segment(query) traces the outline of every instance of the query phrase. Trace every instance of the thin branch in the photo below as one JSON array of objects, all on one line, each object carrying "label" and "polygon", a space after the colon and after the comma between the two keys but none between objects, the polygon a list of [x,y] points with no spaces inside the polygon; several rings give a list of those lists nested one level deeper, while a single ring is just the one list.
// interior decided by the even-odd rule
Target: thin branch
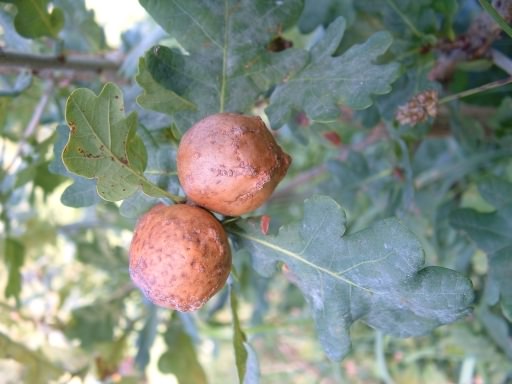
[{"label": "thin branch", "polygon": [[101,73],[107,71],[117,72],[120,68],[121,62],[98,57],[94,57],[81,55],[60,55],[56,56],[44,55],[38,55],[7,51],[0,49],[0,67],[29,68],[35,71],[46,69],[80,71]]},{"label": "thin branch", "polygon": [[505,85],[512,83],[512,76],[485,84],[481,86],[470,89],[454,94],[445,97],[440,99],[438,104],[442,104],[458,99],[466,97],[486,91],[504,86]]},{"label": "thin branch", "polygon": [[503,18],[488,0],[479,0],[479,3],[500,27],[503,31],[507,33],[511,38],[512,36],[512,28],[508,25],[507,21]]},{"label": "thin branch", "polygon": [[[272,195],[271,200],[276,200],[287,196],[298,188],[309,184],[318,177],[327,172],[327,167],[326,162],[307,171],[301,173],[287,184],[285,187],[277,191]],[[334,159],[342,161],[346,160],[351,151],[357,151],[359,152],[374,144],[388,135],[383,124],[379,124],[372,129],[372,130],[362,141],[351,145],[345,145],[341,147],[339,152]]]}]

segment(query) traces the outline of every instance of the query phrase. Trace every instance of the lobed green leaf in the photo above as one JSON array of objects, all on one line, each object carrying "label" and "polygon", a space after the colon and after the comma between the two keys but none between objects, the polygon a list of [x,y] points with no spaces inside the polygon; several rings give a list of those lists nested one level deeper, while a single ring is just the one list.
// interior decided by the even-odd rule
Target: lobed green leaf
[{"label": "lobed green leaf", "polygon": [[109,82],[103,89],[98,96],[88,89],[79,89],[74,91],[68,99],[66,107],[66,120],[70,128],[69,139],[63,151],[62,157],[64,164],[69,171],[87,178],[95,178],[97,182],[96,188],[99,196],[108,201],[116,201],[124,199],[139,190],[151,196],[158,197],[168,197],[175,201],[177,197],[160,188],[146,179],[143,172],[147,164],[147,153],[143,141],[136,135],[137,123],[137,117],[134,112],[124,117],[124,107],[122,94],[120,88]]},{"label": "lobed green leaf", "polygon": [[224,111],[246,113],[250,111],[258,97],[275,84],[303,67],[306,56],[303,50],[291,49],[275,53],[268,51],[267,46],[274,37],[278,36],[299,18],[303,2],[299,0],[284,1],[246,0],[239,2],[228,0],[221,2],[176,0],[171,2],[160,0],[142,0],[141,3],[152,17],[173,37],[177,39],[186,52],[161,46],[150,49],[140,64],[138,82],[145,90],[139,101],[143,106],[174,115],[180,131],[185,132],[194,122],[207,115]]},{"label": "lobed green leaf", "polygon": [[284,263],[289,271],[290,278],[300,288],[311,308],[320,341],[329,357],[336,360],[340,359],[348,353],[350,345],[349,327],[359,318],[371,326],[393,335],[403,337],[423,335],[440,325],[452,322],[468,314],[473,298],[471,282],[464,276],[454,271],[439,267],[425,267],[423,251],[418,240],[396,219],[383,220],[360,232],[345,235],[346,224],[345,213],[339,205],[328,197],[317,196],[305,201],[303,222],[282,227],[276,236],[265,236],[261,234],[258,221],[250,221],[231,231],[237,236],[240,246],[247,248],[252,254],[254,267],[261,273],[267,276],[274,272],[278,263]]},{"label": "lobed green leaf", "polygon": [[512,283],[510,278],[512,271],[512,183],[494,176],[488,176],[479,186],[480,194],[498,210],[491,212],[479,212],[473,209],[465,208],[454,211],[449,219],[454,227],[465,231],[476,244],[487,253],[489,260],[488,287],[493,297],[487,299],[489,305],[494,305],[499,300],[504,314],[508,319],[512,319]]},{"label": "lobed green leaf", "polygon": [[49,13],[48,8],[49,0],[14,0],[14,4],[18,7],[18,12],[14,20],[14,24],[16,29],[19,34],[27,38],[36,38],[45,36],[56,37],[64,25],[64,12],[59,8],[53,8]]},{"label": "lobed green leaf", "polygon": [[343,37],[345,29],[345,20],[340,17],[330,24],[323,38],[311,49],[307,64],[300,70],[275,89],[270,98],[270,104],[266,111],[273,127],[282,127],[290,118],[292,110],[303,110],[312,120],[328,121],[338,118],[340,104],[355,109],[363,109],[369,107],[372,103],[371,96],[388,93],[391,89],[391,84],[398,76],[398,65],[394,63],[379,65],[375,64],[376,59],[387,51],[392,42],[391,34],[384,32],[380,32],[373,35],[363,44],[355,45],[339,56],[333,56]]}]

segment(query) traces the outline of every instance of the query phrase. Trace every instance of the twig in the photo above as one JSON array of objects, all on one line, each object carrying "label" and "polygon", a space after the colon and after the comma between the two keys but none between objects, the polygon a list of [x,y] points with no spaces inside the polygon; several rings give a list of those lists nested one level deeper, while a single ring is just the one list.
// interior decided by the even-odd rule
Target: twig
[{"label": "twig", "polygon": [[485,84],[481,86],[463,91],[456,94],[450,95],[440,99],[438,104],[442,104],[458,99],[470,96],[479,93],[496,88],[512,83],[512,76],[509,77]]},{"label": "twig", "polygon": [[16,161],[22,153],[24,147],[28,140],[35,132],[38,126],[45,109],[48,103],[54,88],[54,85],[52,81],[46,81],[43,86],[43,92],[41,96],[39,101],[34,110],[31,118],[25,129],[22,137],[18,145],[17,152],[13,157],[10,163],[7,165],[6,170],[7,171],[14,165]]},{"label": "twig", "polygon": [[[286,197],[292,192],[301,186],[311,184],[311,181],[320,176],[327,171],[327,165],[324,163],[300,174],[292,180],[283,188],[277,191],[272,195],[271,200],[275,200]],[[349,146],[349,145],[342,146],[338,154],[335,159],[342,161],[346,160],[351,151],[362,151],[382,139],[388,135],[383,124],[379,124],[372,129],[372,130],[362,141]]]},{"label": "twig", "polygon": [[378,375],[381,380],[386,384],[395,384],[395,383],[388,370],[384,353],[384,346],[383,333],[379,330],[375,330],[375,357],[377,361],[377,365]]},{"label": "twig", "polygon": [[479,3],[500,27],[503,31],[507,33],[511,38],[512,36],[512,29],[507,23],[507,22],[497,11],[491,4],[488,0],[479,0]]},{"label": "twig", "polygon": [[28,54],[16,52],[7,51],[0,49],[0,67],[29,68],[35,71],[45,69],[57,69],[77,71],[92,71],[98,73],[106,71],[112,71],[117,72],[122,62],[102,58],[79,55],[62,55],[56,56]]},{"label": "twig", "polygon": [[[475,18],[466,32],[458,37],[455,41],[443,41],[436,47],[440,54],[434,67],[429,74],[429,79],[434,80],[445,81],[450,79],[458,64],[462,62],[469,61],[488,56],[490,50],[493,42],[498,39],[502,31],[500,25],[486,12],[482,12],[479,16]],[[512,0],[493,0],[493,6],[502,19],[508,22],[512,19]]]}]

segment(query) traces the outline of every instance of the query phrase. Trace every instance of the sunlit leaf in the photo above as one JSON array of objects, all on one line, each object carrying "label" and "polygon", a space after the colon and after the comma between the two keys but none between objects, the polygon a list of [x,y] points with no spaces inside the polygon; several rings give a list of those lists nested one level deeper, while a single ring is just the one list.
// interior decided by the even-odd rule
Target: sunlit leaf
[{"label": "sunlit leaf", "polygon": [[61,197],[61,201],[64,205],[72,207],[83,207],[90,206],[99,202],[100,199],[96,191],[96,184],[95,180],[80,177],[75,174],[68,171],[64,165],[62,158],[62,153],[69,136],[69,128],[65,125],[62,124],[57,127],[57,138],[54,147],[54,157],[52,161],[49,165],[48,170],[53,173],[64,176],[73,180],[73,184],[67,187]]},{"label": "sunlit leaf", "polygon": [[114,84],[108,83],[98,96],[88,89],[79,89],[73,92],[68,99],[66,110],[66,119],[70,129],[69,140],[63,151],[63,161],[68,170],[87,178],[95,178],[97,182],[97,192],[104,199],[110,201],[122,200],[140,189],[149,195],[160,197],[175,197],[150,182],[144,177],[143,172],[147,163],[147,154],[143,141],[136,135],[137,123],[137,115],[133,112],[125,118],[123,100],[121,90]]},{"label": "sunlit leaf", "polygon": [[135,357],[135,362],[139,369],[143,371],[145,370],[150,361],[150,351],[152,347],[155,340],[157,334],[158,318],[158,308],[153,304],[148,302],[148,315],[145,320],[144,326],[140,331],[138,335],[137,342],[137,353]]},{"label": "sunlit leaf", "polygon": [[305,201],[303,222],[282,227],[277,236],[262,235],[257,221],[240,224],[241,229],[233,229],[242,246],[251,251],[254,267],[262,274],[268,276],[275,271],[277,263],[284,263],[311,307],[316,324],[318,336],[328,356],[333,359],[340,359],[348,352],[350,344],[349,327],[360,318],[369,325],[390,334],[401,337],[424,335],[440,325],[452,322],[468,314],[473,298],[471,282],[464,276],[452,270],[439,267],[425,267],[423,253],[419,240],[396,219],[383,220],[360,232],[345,235],[346,221],[344,212],[338,204],[328,197],[317,196]]},{"label": "sunlit leaf", "polygon": [[29,38],[35,38],[44,36],[57,37],[64,24],[64,14],[60,8],[53,8],[49,13],[48,8],[49,0],[15,0],[14,3],[18,8],[18,12],[14,20],[14,24],[18,33],[23,36]]}]

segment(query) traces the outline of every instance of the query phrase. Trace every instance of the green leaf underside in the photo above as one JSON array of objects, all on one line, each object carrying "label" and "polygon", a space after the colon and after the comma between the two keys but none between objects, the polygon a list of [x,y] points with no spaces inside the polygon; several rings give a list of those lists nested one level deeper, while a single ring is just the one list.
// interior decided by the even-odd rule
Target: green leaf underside
[{"label": "green leaf underside", "polygon": [[15,28],[19,34],[27,38],[36,38],[44,36],[56,37],[64,25],[64,14],[60,8],[53,8],[49,14],[48,7],[49,0],[15,0],[14,2],[18,9],[14,22]]},{"label": "green leaf underside", "polygon": [[99,196],[108,201],[116,201],[124,199],[140,189],[150,196],[159,197],[170,197],[168,193],[147,180],[143,174],[147,161],[147,155],[145,147],[141,139],[136,135],[137,123],[137,114],[132,113],[125,117],[122,94],[119,88],[113,84],[109,83],[103,89],[98,96],[88,89],[79,89],[74,91],[68,99],[66,107],[66,120],[70,128],[69,139],[63,151],[62,160],[69,171],[87,178],[95,178],[97,182],[96,186]]},{"label": "green leaf underside", "polygon": [[[162,0],[142,0],[141,3],[152,17],[187,51],[186,55],[175,49],[159,46],[148,51],[139,71],[138,81],[145,91],[139,100],[142,106],[173,114],[179,129],[183,132],[199,119],[207,115],[224,111],[241,113],[250,111],[259,95],[268,90],[272,84],[278,83],[298,70],[303,66],[307,55],[305,51],[294,49],[273,53],[267,50],[268,43],[299,18],[303,1],[295,0],[281,2],[265,0],[222,1],[212,2],[205,0],[190,2],[186,0],[175,0],[170,2]],[[165,105],[171,105],[176,99],[180,102],[167,109]],[[157,95],[162,95],[163,99],[157,101]],[[189,105],[195,105],[195,110],[190,109]],[[155,88],[154,82],[161,85]],[[176,110],[181,105],[182,111]],[[164,92],[161,87],[169,90]],[[144,71],[149,71],[149,77]]]},{"label": "green leaf underside", "polygon": [[372,103],[371,95],[378,95],[388,93],[391,89],[391,84],[398,76],[399,66],[395,63],[380,65],[373,63],[377,58],[386,52],[392,42],[391,34],[384,32],[380,32],[373,35],[363,44],[355,45],[339,56],[333,56],[343,37],[345,29],[345,22],[343,18],[339,18],[330,24],[323,37],[310,51],[307,64],[298,72],[291,76],[272,93],[269,106],[266,110],[272,126],[279,127],[285,124],[289,119],[293,109],[302,110],[313,120],[322,121],[332,121],[339,117],[339,106],[343,105],[356,109],[363,109],[369,107]]},{"label": "green leaf underside", "polygon": [[250,221],[231,231],[238,236],[241,245],[251,252],[255,269],[266,277],[274,272],[278,263],[284,263],[289,270],[290,279],[297,284],[311,307],[319,339],[329,357],[337,361],[347,354],[350,346],[349,327],[359,318],[369,325],[390,334],[401,337],[423,335],[440,325],[452,322],[466,315],[473,300],[472,283],[464,276],[452,270],[439,267],[424,267],[424,255],[419,241],[396,219],[383,220],[362,231],[344,236],[346,222],[344,211],[336,202],[326,196],[315,196],[305,202],[303,222],[282,227],[276,236],[262,236],[258,221]]}]

